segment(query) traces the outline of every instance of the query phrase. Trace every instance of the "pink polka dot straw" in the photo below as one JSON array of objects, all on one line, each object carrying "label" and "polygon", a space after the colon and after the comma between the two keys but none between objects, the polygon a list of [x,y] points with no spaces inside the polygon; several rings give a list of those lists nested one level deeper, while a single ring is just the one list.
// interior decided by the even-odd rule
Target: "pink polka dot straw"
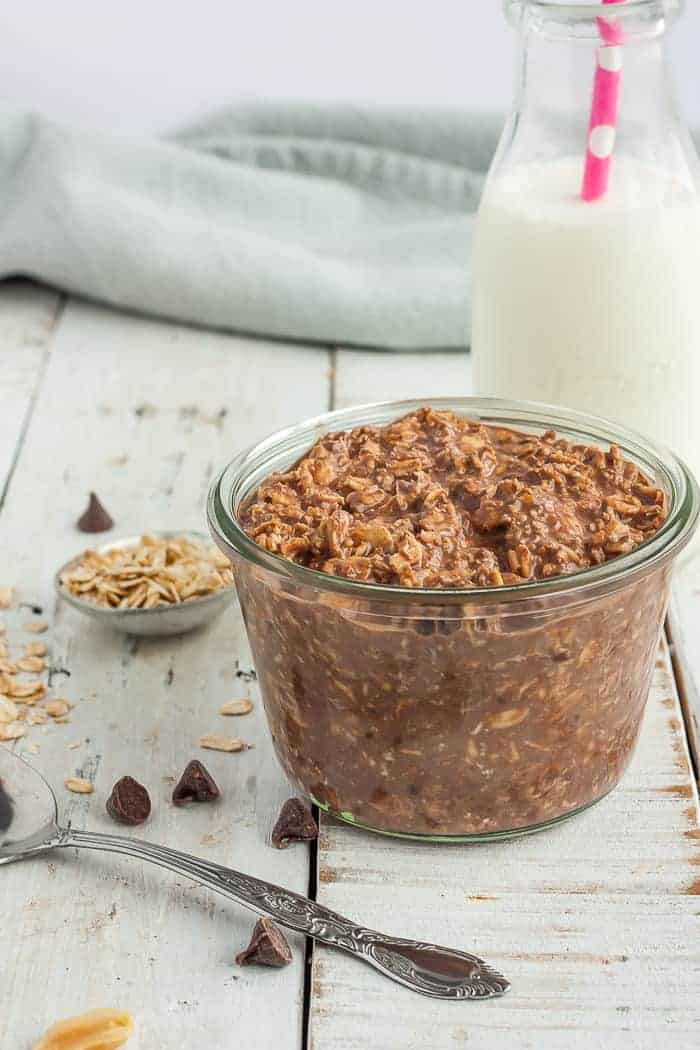
[{"label": "pink polka dot straw", "polygon": [[[601,41],[598,51],[587,140],[587,145],[581,196],[584,201],[596,201],[604,196],[608,187],[616,131],[623,53],[624,32],[615,17],[598,17],[597,23]],[[626,0],[601,0],[605,4],[621,3]]]}]

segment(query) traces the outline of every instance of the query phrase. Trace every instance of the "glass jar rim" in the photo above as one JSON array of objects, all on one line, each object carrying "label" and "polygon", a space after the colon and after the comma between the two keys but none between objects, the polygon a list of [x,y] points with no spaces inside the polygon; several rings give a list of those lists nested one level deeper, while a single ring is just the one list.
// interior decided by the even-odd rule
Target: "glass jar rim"
[{"label": "glass jar rim", "polygon": [[[554,596],[577,601],[623,586],[674,558],[689,541],[697,525],[700,512],[700,488],[681,458],[637,433],[596,416],[542,403],[479,397],[443,397],[378,402],[329,412],[277,431],[241,452],[220,472],[211,485],[207,505],[208,524],[216,542],[227,555],[234,553],[281,578],[320,590],[358,599],[430,606],[480,604],[508,604]],[[383,425],[423,407],[454,411],[488,425],[529,429],[542,433],[549,430],[578,443],[619,446],[622,454],[653,473],[655,483],[663,485],[669,500],[669,515],[659,530],[632,551],[578,572],[509,585],[467,588],[413,588],[353,580],[312,569],[267,551],[246,534],[238,520],[237,510],[263,480],[280,469],[287,469],[325,433],[367,425]]]},{"label": "glass jar rim", "polygon": [[658,15],[666,18],[673,17],[682,9],[685,0],[628,0],[612,5],[603,5],[600,0],[504,0],[504,6],[508,17],[512,20],[516,20],[519,12],[527,8],[550,18],[574,22],[596,21],[600,17],[604,17],[627,20],[656,11]]}]

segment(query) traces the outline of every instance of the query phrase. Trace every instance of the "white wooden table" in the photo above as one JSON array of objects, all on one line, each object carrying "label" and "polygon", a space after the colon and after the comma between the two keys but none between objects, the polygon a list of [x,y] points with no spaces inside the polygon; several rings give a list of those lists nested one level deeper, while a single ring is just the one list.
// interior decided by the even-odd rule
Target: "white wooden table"
[{"label": "white wooden table", "polygon": [[[276,1050],[453,1050],[616,1048],[694,1050],[700,1045],[700,838],[697,788],[689,760],[687,727],[666,642],[661,646],[639,749],[621,787],[594,809],[544,835],[474,849],[395,842],[322,820],[318,850],[299,845],[282,853],[269,847],[270,826],[289,790],[274,759],[260,704],[234,727],[255,749],[233,755],[197,752],[201,733],[231,729],[217,714],[221,702],[241,695],[259,699],[256,684],[246,680],[251,661],[237,607],[206,632],[167,641],[129,639],[87,623],[53,598],[51,580],[56,567],[86,543],[73,524],[93,487],[117,519],[116,536],[148,528],[202,528],[205,495],[211,476],[240,446],[312,413],[384,397],[469,392],[469,358],[458,354],[392,355],[253,340],[126,316],[20,282],[0,285],[0,583],[16,583],[21,601],[44,606],[54,691],[76,702],[68,724],[37,727],[29,738],[41,747],[33,762],[58,786],[63,815],[98,830],[114,828],[103,808],[115,779],[129,773],[149,785],[155,805],[146,836],[281,882],[373,927],[475,950],[511,977],[512,993],[497,1002],[445,1004],[414,996],[339,953],[294,941],[295,963],[281,972],[237,968],[232,958],[248,940],[252,915],[166,873],[106,855],[57,854],[0,872],[0,1046],[5,1050],[30,1050],[42,1030],[57,1018],[101,1005],[129,1008],[139,1028],[128,1050],[249,1047]],[[694,630],[700,610],[700,567],[685,571],[676,593],[674,651],[687,705],[692,704],[700,657]],[[198,753],[211,769],[226,796],[220,806],[175,810],[168,802],[174,776]],[[70,795],[60,786],[68,775],[88,776],[96,784],[93,796]],[[24,640],[19,626],[31,612],[3,613],[10,645]]]}]

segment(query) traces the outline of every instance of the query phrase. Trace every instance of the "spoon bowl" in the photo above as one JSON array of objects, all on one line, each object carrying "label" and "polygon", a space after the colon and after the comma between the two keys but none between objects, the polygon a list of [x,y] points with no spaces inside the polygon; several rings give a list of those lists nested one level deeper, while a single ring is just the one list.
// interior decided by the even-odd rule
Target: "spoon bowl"
[{"label": "spoon bowl", "polygon": [[7,863],[40,848],[49,848],[46,844],[58,837],[58,819],[56,798],[50,786],[39,773],[20,757],[14,755],[5,748],[0,748],[0,864]]}]

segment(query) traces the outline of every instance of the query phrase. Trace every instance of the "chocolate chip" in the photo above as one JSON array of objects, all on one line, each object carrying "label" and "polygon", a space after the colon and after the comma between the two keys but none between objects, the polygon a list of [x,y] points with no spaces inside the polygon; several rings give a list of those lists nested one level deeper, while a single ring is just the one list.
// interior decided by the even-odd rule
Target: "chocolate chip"
[{"label": "chocolate chip", "polygon": [[292,797],[285,802],[273,829],[271,839],[273,846],[278,849],[287,848],[290,843],[298,841],[308,841],[315,840],[318,835],[318,827],[308,807],[298,798]]},{"label": "chocolate chip", "polygon": [[13,819],[13,801],[11,797],[4,788],[0,779],[0,831],[4,832],[11,826]]},{"label": "chocolate chip", "polygon": [[113,527],[114,523],[112,518],[103,506],[95,493],[91,491],[88,506],[77,522],[77,527],[80,531],[88,533],[96,533],[106,531]]},{"label": "chocolate chip", "polygon": [[250,943],[247,948],[236,956],[236,963],[241,966],[248,965],[261,965],[273,967],[282,967],[287,965],[291,962],[292,954],[289,944],[281,931],[270,918],[261,918],[255,925]]},{"label": "chocolate chip", "polygon": [[175,806],[182,806],[192,802],[207,802],[218,799],[220,792],[212,776],[201,762],[197,760],[191,760],[188,764],[172,793],[172,801]]},{"label": "chocolate chip", "polygon": [[141,824],[146,821],[151,811],[151,802],[147,789],[133,778],[129,776],[125,776],[116,782],[106,804],[107,811],[112,818],[119,823],[133,826]]}]

